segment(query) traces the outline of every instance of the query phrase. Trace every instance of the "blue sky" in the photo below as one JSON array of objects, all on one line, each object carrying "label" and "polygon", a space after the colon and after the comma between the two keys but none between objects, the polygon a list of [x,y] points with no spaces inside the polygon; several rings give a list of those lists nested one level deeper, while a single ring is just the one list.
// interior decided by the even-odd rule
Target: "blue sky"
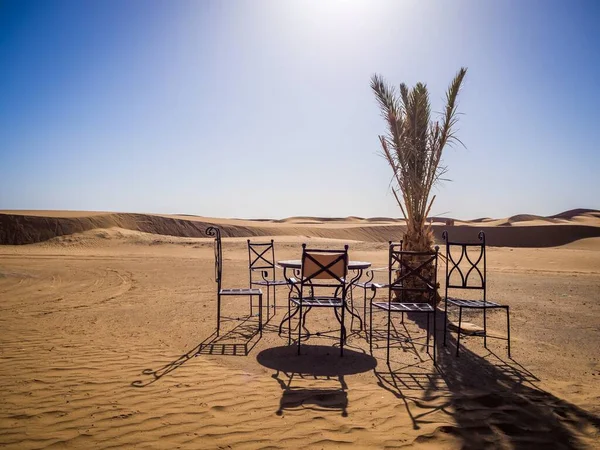
[{"label": "blue sky", "polygon": [[458,135],[466,147],[446,148],[444,158],[450,180],[436,187],[433,213],[461,218],[502,217],[519,213],[552,214],[577,207],[600,208],[600,26],[599,2],[529,0],[513,1],[394,1],[373,0],[257,1],[12,1],[0,0],[0,209],[58,209],[197,214],[206,216],[279,218],[296,215],[345,216],[397,216],[401,214],[389,190],[391,171],[380,154],[378,135],[386,131],[368,82],[372,73],[380,73],[393,84],[427,82],[435,111],[440,111],[447,84],[462,65],[469,69],[460,99],[461,116]]}]

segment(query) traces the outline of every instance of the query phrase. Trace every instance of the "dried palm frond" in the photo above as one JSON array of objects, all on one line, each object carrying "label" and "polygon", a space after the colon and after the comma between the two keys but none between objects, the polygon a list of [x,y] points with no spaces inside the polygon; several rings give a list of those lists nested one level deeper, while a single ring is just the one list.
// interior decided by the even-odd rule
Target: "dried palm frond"
[{"label": "dried palm frond", "polygon": [[451,83],[446,94],[446,106],[439,121],[431,120],[431,110],[428,90],[426,84],[418,82],[411,90],[405,83],[400,84],[398,93],[393,86],[387,84],[380,75],[374,75],[371,80],[371,87],[375,94],[383,117],[387,125],[387,134],[379,136],[384,157],[391,166],[394,176],[392,190],[408,226],[404,238],[406,249],[419,251],[428,250],[433,246],[433,236],[430,225],[427,225],[427,218],[436,196],[430,197],[431,189],[448,170],[440,163],[444,147],[461,141],[455,136],[455,127],[458,120],[457,99],[467,68],[461,68]]}]

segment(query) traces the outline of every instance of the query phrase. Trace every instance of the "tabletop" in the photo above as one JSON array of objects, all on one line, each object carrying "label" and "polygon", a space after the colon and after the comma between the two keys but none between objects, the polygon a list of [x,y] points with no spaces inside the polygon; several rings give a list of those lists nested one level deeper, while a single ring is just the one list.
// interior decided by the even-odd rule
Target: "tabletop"
[{"label": "tabletop", "polygon": [[[296,269],[300,269],[302,265],[301,260],[297,259],[298,260],[287,260],[277,261],[277,264],[283,268]],[[350,260],[348,264],[348,270],[363,270],[368,268],[372,265],[370,262],[362,261],[354,261]]]}]

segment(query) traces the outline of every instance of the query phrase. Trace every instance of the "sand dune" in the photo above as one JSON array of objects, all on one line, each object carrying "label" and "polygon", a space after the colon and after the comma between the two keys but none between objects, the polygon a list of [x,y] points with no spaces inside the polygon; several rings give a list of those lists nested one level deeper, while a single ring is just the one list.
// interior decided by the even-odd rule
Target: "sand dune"
[{"label": "sand dune", "polygon": [[[205,229],[212,224],[220,226],[225,237],[294,236],[299,235],[324,238],[382,242],[401,239],[403,231],[403,221],[386,218],[363,219],[358,217],[338,218],[296,217],[279,220],[257,220],[227,219],[180,215],[174,216],[146,214],[75,212],[71,211],[0,211],[0,244],[18,245],[46,241],[53,238],[93,230],[116,228],[168,236],[199,238],[205,236]],[[600,236],[600,212],[591,210],[575,210],[547,218],[530,215],[518,215],[507,219],[464,221],[457,221],[451,227],[439,222],[443,218],[436,218],[433,222],[433,229],[437,240],[441,243],[441,234],[445,230],[462,240],[477,236],[472,227],[480,227],[486,231],[488,245],[503,247],[545,247],[562,245],[579,240]]]},{"label": "sand dune", "polygon": [[566,248],[580,249],[589,250],[600,250],[600,238],[586,238],[588,239],[583,239],[575,241],[564,246]]},{"label": "sand dune", "polygon": [[520,214],[509,217],[506,221],[510,223],[521,222],[526,222],[533,221],[553,223],[559,223],[559,221],[555,219],[536,215],[526,214]]},{"label": "sand dune", "polygon": [[[525,226],[489,226],[479,228],[485,232],[486,243],[493,247],[510,247],[514,248],[523,247],[551,247],[563,245],[583,239],[600,236],[600,227],[587,225],[561,224],[545,225],[529,224]],[[465,241],[476,240],[477,232],[473,226],[464,225],[451,227],[434,227],[435,236],[439,243],[443,241],[441,235],[443,230],[447,230],[452,239]]]},{"label": "sand dune", "polygon": [[558,218],[562,219],[571,220],[576,217],[581,216],[588,216],[598,218],[600,218],[600,211],[591,209],[585,209],[582,208],[578,209],[569,210],[549,217],[552,218]]}]

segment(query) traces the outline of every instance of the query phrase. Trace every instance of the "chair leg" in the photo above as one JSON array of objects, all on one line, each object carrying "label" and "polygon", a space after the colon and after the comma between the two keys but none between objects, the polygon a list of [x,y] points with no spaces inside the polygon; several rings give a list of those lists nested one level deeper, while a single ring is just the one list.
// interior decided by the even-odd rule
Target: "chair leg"
[{"label": "chair leg", "polygon": [[444,333],[443,340],[443,346],[446,347],[446,343],[447,325],[448,321],[447,306],[447,299],[445,299],[444,313],[444,326],[443,335]]},{"label": "chair leg", "polygon": [[[354,307],[353,298],[353,290],[351,287],[350,292],[350,307],[352,308]],[[351,320],[350,329],[352,333],[353,327],[353,323],[354,317],[351,313]]]},{"label": "chair leg", "polygon": [[344,343],[344,342],[346,338],[345,319],[345,308],[346,307],[342,306],[341,319],[340,343],[340,356],[343,357]]},{"label": "chair leg", "polygon": [[459,307],[459,320],[458,327],[457,344],[456,355],[458,358],[459,354],[460,341],[461,333],[462,313],[462,307]]},{"label": "chair leg", "polygon": [[262,337],[263,326],[262,325],[262,301],[263,297],[262,294],[259,294],[259,316],[258,314],[259,322],[259,328],[260,336]]},{"label": "chair leg", "polygon": [[510,334],[510,327],[509,310],[509,306],[506,307],[507,319],[507,331],[508,351],[508,356],[510,359],[511,355],[511,351]]},{"label": "chair leg", "polygon": [[267,314],[267,322],[269,321],[269,317],[270,301],[270,286],[268,283],[266,287],[267,295],[267,300],[266,304]]},{"label": "chair leg", "polygon": [[276,285],[273,285],[273,306],[274,316],[276,313]]},{"label": "chair leg", "polygon": [[430,334],[430,314],[428,313],[426,314],[427,318],[427,329],[426,346],[426,350],[427,354],[430,354],[429,348]]},{"label": "chair leg", "polygon": [[219,293],[217,296],[217,330],[216,335],[219,336],[220,330],[220,319],[221,301],[221,297]]},{"label": "chair leg", "polygon": [[250,312],[249,314],[251,318],[253,315],[253,297],[255,297],[251,295],[250,298],[250,304],[249,306]]},{"label": "chair leg", "polygon": [[386,361],[389,366],[390,346],[390,341],[391,321],[391,310],[388,304],[388,313],[387,334],[387,340]]},{"label": "chair leg", "polygon": [[288,298],[288,345],[291,345],[291,302]]},{"label": "chair leg", "polygon": [[[374,294],[369,301],[370,313],[368,315],[367,308],[366,287],[364,291],[365,296],[363,302],[363,321],[365,329],[365,337],[369,343],[371,340],[372,332],[370,331],[372,326],[372,321],[371,317],[372,311],[372,304],[375,294]],[[367,314],[369,317],[369,324],[367,324]]]},{"label": "chair leg", "polygon": [[487,348],[487,322],[486,318],[487,314],[486,315],[487,308],[484,307],[483,309],[483,313],[484,331],[484,348],[488,349]]},{"label": "chair leg", "polygon": [[[365,323],[365,327],[366,327],[366,318],[367,320],[366,313],[366,287],[364,287],[363,290],[364,295],[363,298],[363,323]],[[367,331],[365,328],[365,334],[365,336]]]},{"label": "chair leg", "polygon": [[371,300],[369,307],[369,318],[370,322],[369,329],[369,336],[370,352],[372,355],[373,351],[372,338],[373,332],[372,334],[373,328],[373,316],[372,311],[373,313],[372,306],[372,302]]},{"label": "chair leg", "polygon": [[[272,309],[270,305],[269,301],[267,301],[267,323],[275,314],[270,310]],[[267,290],[271,289],[271,286],[269,286]],[[271,295],[269,292],[269,300]],[[273,295],[275,295],[274,293]]]},{"label": "chair leg", "polygon": [[436,337],[437,333],[436,320],[436,314],[437,308],[434,307],[433,316],[433,358],[434,366],[436,366],[436,348],[437,342],[436,344],[437,339]]},{"label": "chair leg", "polygon": [[301,338],[302,324],[303,315],[302,312],[302,305],[300,301],[299,309],[300,308],[299,312],[300,312],[299,318],[298,333],[297,352],[298,355],[300,355]]}]

